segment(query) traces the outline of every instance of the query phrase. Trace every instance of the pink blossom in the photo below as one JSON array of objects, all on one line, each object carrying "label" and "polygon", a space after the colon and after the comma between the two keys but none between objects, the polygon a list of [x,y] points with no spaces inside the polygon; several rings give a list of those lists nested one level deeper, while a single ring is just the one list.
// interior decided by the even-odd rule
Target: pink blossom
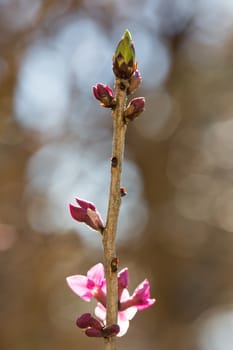
[{"label": "pink blossom", "polygon": [[91,268],[87,273],[87,276],[81,275],[75,275],[67,277],[66,280],[68,285],[72,291],[85,301],[90,301],[93,297],[104,305],[106,305],[106,281],[104,277],[104,269],[103,264],[99,263]]},{"label": "pink blossom", "polygon": [[[155,303],[155,299],[150,298],[150,285],[148,280],[146,279],[137,286],[131,297],[128,290],[128,268],[125,268],[118,273],[118,303],[119,307],[117,324],[118,323],[120,330],[117,336],[123,336],[127,331],[129,327],[129,322],[135,315],[137,311],[144,310],[151,306]],[[67,282],[72,291],[86,301],[90,301],[93,296],[98,302],[95,311],[95,315],[102,321],[105,326],[106,322],[106,281],[104,277],[104,266],[100,263],[91,268],[88,272],[86,276],[81,275],[71,276],[67,278]]]},{"label": "pink blossom", "polygon": [[71,216],[77,221],[86,223],[88,226],[95,230],[102,232],[102,231],[104,227],[102,219],[99,213],[96,209],[96,206],[92,203],[79,198],[76,198],[76,202],[78,203],[80,207],[75,206],[71,204],[69,205]]},{"label": "pink blossom", "polygon": [[132,306],[136,306],[137,310],[144,310],[151,306],[155,303],[155,299],[151,299],[150,296],[150,287],[149,282],[146,278],[143,282],[141,282],[135,290],[132,296],[126,299],[120,303],[120,310],[124,310]]}]

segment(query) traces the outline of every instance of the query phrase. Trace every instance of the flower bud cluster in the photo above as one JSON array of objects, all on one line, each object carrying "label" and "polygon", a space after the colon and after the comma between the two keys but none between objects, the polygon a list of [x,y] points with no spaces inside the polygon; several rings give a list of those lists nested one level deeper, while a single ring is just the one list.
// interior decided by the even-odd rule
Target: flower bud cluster
[{"label": "flower bud cluster", "polygon": [[[122,86],[126,86],[126,92],[128,96],[134,93],[141,84],[142,78],[140,72],[137,68],[137,63],[135,59],[135,53],[134,44],[130,33],[127,29],[123,36],[118,44],[114,55],[113,56],[113,71],[116,77],[121,83],[122,80]],[[107,108],[115,109],[116,105],[116,98],[113,91],[110,86],[99,83],[93,87],[93,94],[95,98],[101,102],[101,106]],[[124,117],[124,121],[127,123],[137,118],[145,109],[145,97],[139,97],[130,101],[128,105],[125,110]],[[127,84],[125,85],[126,80]]]},{"label": "flower bud cluster", "polygon": [[115,336],[119,333],[120,329],[120,328],[117,324],[113,324],[109,326],[105,327],[100,321],[95,318],[89,313],[84,313],[76,320],[76,324],[79,328],[84,329],[85,329],[85,334],[90,337],[102,337],[106,338],[110,337]]},{"label": "flower bud cluster", "polygon": [[103,264],[99,263],[95,265],[88,271],[86,276],[82,275],[76,275],[67,277],[67,282],[72,291],[85,301],[90,302],[94,297],[97,301],[97,305],[95,309],[95,314],[99,319],[92,317],[90,313],[85,313],[77,319],[76,324],[79,328],[85,329],[86,335],[93,337],[108,337],[116,335],[119,336],[123,336],[127,331],[129,326],[129,322],[135,315],[139,311],[147,309],[155,303],[155,299],[150,297],[150,285],[148,280],[146,279],[140,283],[134,291],[132,295],[129,294],[128,287],[129,278],[128,275],[128,268],[125,268],[119,272],[117,277],[118,283],[118,317],[117,324],[114,324],[106,326],[106,282]]}]

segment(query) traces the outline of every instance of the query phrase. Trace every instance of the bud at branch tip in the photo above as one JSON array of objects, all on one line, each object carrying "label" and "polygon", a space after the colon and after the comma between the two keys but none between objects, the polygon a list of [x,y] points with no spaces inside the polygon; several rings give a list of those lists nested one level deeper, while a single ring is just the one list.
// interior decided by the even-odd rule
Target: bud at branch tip
[{"label": "bud at branch tip", "polygon": [[124,34],[117,46],[115,53],[113,57],[113,71],[117,78],[124,79],[129,79],[135,71],[137,67],[137,64],[135,58],[135,50],[134,45],[131,34],[130,33],[128,29],[126,29]]}]

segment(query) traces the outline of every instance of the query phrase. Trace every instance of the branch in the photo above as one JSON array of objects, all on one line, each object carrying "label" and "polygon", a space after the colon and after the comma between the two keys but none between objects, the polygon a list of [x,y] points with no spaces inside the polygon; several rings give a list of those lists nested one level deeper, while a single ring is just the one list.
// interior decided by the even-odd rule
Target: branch
[{"label": "branch", "polygon": [[[105,269],[105,275],[107,287],[107,325],[116,324],[117,320],[118,307],[117,302],[118,299],[117,294],[117,267],[115,270],[112,264],[116,257],[115,236],[116,238],[117,225],[121,201],[121,191],[120,191],[122,167],[124,151],[126,124],[124,120],[124,113],[126,102],[126,87],[127,81],[123,83],[120,79],[116,79],[115,85],[116,99],[116,106],[113,112],[113,142],[112,149],[111,172],[111,178],[108,209],[106,226],[103,232],[104,261]],[[111,337],[105,340],[105,350],[115,349],[115,337]]]},{"label": "branch", "polygon": [[80,275],[67,277],[67,282],[71,289],[84,300],[89,301],[93,296],[106,310],[106,318],[99,312],[100,305],[95,309],[96,316],[100,318],[102,322],[93,317],[90,313],[85,313],[78,318],[76,323],[79,328],[84,329],[87,336],[94,337],[104,337],[104,350],[116,350],[116,346],[115,335],[123,336],[127,331],[128,327],[128,323],[122,322],[118,317],[119,310],[123,312],[132,306],[136,307],[136,311],[145,309],[154,304],[155,300],[150,298],[149,285],[148,281],[144,280],[135,290],[134,294],[126,300],[122,298],[124,290],[127,290],[128,282],[128,268],[123,269],[117,276],[118,263],[118,259],[116,255],[116,241],[117,226],[121,201],[121,197],[125,195],[126,191],[124,187],[121,188],[121,176],[124,153],[125,137],[127,124],[137,118],[144,110],[145,101],[144,97],[139,97],[132,99],[126,107],[127,97],[136,91],[140,84],[142,79],[135,60],[135,53],[134,46],[130,32],[126,30],[117,47],[113,59],[113,71],[116,77],[115,84],[115,94],[109,86],[99,83],[93,87],[93,93],[96,99],[100,101],[102,107],[111,108],[113,116],[113,137],[111,167],[111,177],[107,218],[105,227],[98,211],[93,203],[77,198],[78,207],[70,204],[70,212],[73,218],[80,222],[84,222],[93,229],[100,232],[103,236],[104,264],[105,274],[104,276],[103,265],[100,263],[92,267],[87,273],[87,277]]}]

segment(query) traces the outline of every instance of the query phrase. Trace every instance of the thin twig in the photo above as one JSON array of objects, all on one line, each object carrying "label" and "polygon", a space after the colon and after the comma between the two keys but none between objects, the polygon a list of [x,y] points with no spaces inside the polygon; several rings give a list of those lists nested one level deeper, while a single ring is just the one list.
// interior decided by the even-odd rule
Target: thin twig
[{"label": "thin twig", "polygon": [[[111,178],[108,209],[106,226],[103,233],[104,260],[107,289],[107,300],[106,304],[107,310],[107,317],[106,319],[107,325],[116,324],[117,322],[118,307],[117,302],[118,298],[117,291],[117,271],[112,268],[112,262],[116,256],[116,248],[115,241],[119,212],[121,201],[121,192],[120,194],[121,180],[122,166],[124,151],[126,124],[124,120],[124,112],[126,101],[126,89],[128,82],[116,79],[115,87],[116,97],[116,106],[113,112],[113,138],[112,153],[111,174]],[[105,340],[105,350],[116,350],[115,337],[110,337]]]}]

